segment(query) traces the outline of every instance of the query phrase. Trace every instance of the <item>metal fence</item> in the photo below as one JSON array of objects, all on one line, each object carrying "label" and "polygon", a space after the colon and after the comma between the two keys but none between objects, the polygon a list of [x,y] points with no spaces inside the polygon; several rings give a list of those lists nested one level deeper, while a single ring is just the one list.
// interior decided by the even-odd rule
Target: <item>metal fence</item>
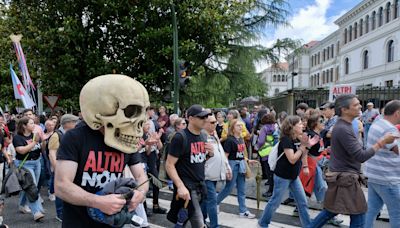
[{"label": "metal fence", "polygon": [[[290,112],[295,109],[298,104],[303,102],[308,104],[309,107],[316,108],[320,106],[324,102],[328,101],[329,97],[329,90],[320,88],[321,89],[295,89],[291,92],[283,92],[274,97],[264,99],[262,103],[267,106],[273,106],[277,112],[284,111]],[[382,108],[385,104],[394,99],[400,99],[400,86],[394,87],[357,87],[356,93],[364,109],[369,101],[370,102],[374,103],[374,107],[378,108]],[[293,96],[293,99],[290,97]]]}]

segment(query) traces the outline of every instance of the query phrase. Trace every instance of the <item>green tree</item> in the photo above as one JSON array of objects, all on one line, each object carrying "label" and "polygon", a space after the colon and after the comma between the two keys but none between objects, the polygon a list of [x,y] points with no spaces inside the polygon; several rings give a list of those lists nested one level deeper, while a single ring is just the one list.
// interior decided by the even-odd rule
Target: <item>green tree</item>
[{"label": "green tree", "polygon": [[[10,0],[2,2],[1,9],[0,31],[1,35],[0,43],[3,48],[0,58],[1,79],[6,85],[2,84],[1,93],[8,94],[0,98],[0,103],[13,99],[9,94],[12,89],[9,79],[8,64],[16,60],[8,36],[12,33],[23,33],[22,43],[31,75],[34,80],[41,80],[44,93],[62,94],[61,105],[71,106],[78,109],[79,90],[87,81],[96,76],[114,72],[129,75],[143,83],[149,92],[152,100],[157,102],[167,93],[166,88],[170,86],[172,81],[172,34],[170,2],[159,0],[140,1],[136,0],[95,0],[68,1],[46,0],[33,1],[25,0]],[[191,62],[194,74],[192,87],[202,80],[212,79],[216,84],[230,86],[249,80],[237,89],[242,94],[261,94],[261,84],[250,82],[256,76],[250,59],[243,65],[241,59],[234,59],[237,52],[241,56],[253,56],[254,60],[262,58],[278,59],[274,49],[266,49],[259,46],[246,47],[245,43],[254,41],[261,30],[267,26],[276,26],[285,25],[289,6],[285,0],[182,0],[176,2],[178,22],[180,58]],[[215,99],[213,104],[222,104],[219,97],[235,98],[234,93],[220,95],[210,90]],[[226,67],[219,69],[213,67],[213,59],[228,59]],[[191,88],[192,92],[202,88]],[[209,102],[205,97],[203,103]]]}]

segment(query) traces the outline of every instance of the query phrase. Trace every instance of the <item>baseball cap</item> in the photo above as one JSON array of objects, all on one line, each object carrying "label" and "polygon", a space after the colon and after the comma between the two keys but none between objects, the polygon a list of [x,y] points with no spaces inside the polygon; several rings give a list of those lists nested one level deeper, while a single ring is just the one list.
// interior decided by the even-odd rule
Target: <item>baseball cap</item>
[{"label": "baseball cap", "polygon": [[323,103],[320,107],[321,111],[322,110],[327,108],[332,109],[335,107],[335,104],[331,102],[327,102]]},{"label": "baseball cap", "polygon": [[193,116],[194,117],[198,117],[202,118],[211,115],[211,113],[207,111],[200,105],[194,104],[196,105],[192,105],[187,111],[187,117]]},{"label": "baseball cap", "polygon": [[60,122],[61,124],[62,125],[63,125],[69,122],[74,122],[79,120],[79,117],[76,116],[71,114],[64,114],[61,118]]}]

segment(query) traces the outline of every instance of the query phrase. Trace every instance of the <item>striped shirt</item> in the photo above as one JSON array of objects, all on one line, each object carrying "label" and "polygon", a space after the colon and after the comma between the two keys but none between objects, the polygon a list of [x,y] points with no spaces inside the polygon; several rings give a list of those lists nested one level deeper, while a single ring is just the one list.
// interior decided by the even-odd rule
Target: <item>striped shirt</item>
[{"label": "striped shirt", "polygon": [[[365,165],[365,174],[368,178],[369,182],[385,185],[396,184],[400,184],[400,156],[395,154],[391,149],[398,144],[397,143],[396,140],[393,144],[388,144],[378,151],[375,156],[368,160]],[[372,147],[375,143],[387,133],[390,132],[396,133],[398,131],[396,127],[388,121],[383,118],[381,118],[374,122],[369,130],[367,144],[368,148]]]}]

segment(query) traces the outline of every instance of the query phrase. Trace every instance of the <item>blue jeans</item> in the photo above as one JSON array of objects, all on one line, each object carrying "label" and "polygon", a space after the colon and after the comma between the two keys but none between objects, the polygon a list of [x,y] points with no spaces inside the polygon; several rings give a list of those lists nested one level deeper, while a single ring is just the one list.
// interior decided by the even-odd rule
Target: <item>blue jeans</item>
[{"label": "blue jeans", "polygon": [[272,219],[272,217],[276,210],[282,202],[284,196],[289,189],[293,196],[296,202],[298,209],[299,209],[300,219],[303,227],[307,226],[310,222],[310,217],[309,217],[307,201],[305,193],[299,177],[294,180],[282,178],[274,174],[274,185],[273,194],[271,198],[268,202],[261,217],[258,222],[261,228],[268,227],[268,226]]},{"label": "blue jeans", "polygon": [[400,184],[394,185],[382,185],[374,183],[368,182],[368,210],[366,216],[366,221],[365,228],[374,227],[374,222],[379,212],[382,208],[383,204],[386,204],[389,214],[390,220],[390,224],[392,228],[396,228],[400,227],[400,204],[399,206],[400,198]]},{"label": "blue jeans", "polygon": [[[24,163],[23,167],[29,170],[32,176],[36,186],[37,186],[40,177],[41,167],[40,159],[36,159],[38,160],[28,160]],[[31,210],[33,215],[38,212],[44,211],[42,205],[39,200],[41,199],[39,199],[34,202],[29,202],[25,196],[25,192],[21,192],[20,194],[19,201],[19,206],[25,206],[27,203]],[[20,160],[15,160],[14,162],[17,167],[23,162]]]},{"label": "blue jeans", "polygon": [[[56,197],[55,204],[57,217],[61,218],[62,219],[63,215],[62,217],[63,205],[63,201],[58,197]],[[53,194],[54,194],[54,181],[55,173],[53,172],[51,173],[50,182],[50,193]]]},{"label": "blue jeans", "polygon": [[318,202],[322,202],[324,200],[326,191],[327,191],[327,184],[325,180],[324,181],[323,173],[321,167],[317,164],[316,170],[315,181],[313,191]]},{"label": "blue jeans", "polygon": [[213,228],[217,228],[219,227],[218,223],[217,202],[217,198],[216,187],[217,181],[212,181],[206,180],[205,182],[207,189],[207,197],[206,199],[202,201],[202,211],[205,219],[208,216],[210,220],[210,227]]},{"label": "blue jeans", "polygon": [[227,179],[224,189],[218,194],[217,199],[217,204],[219,205],[231,192],[234,187],[237,186],[237,197],[239,205],[239,211],[240,213],[244,213],[248,210],[245,204],[246,195],[245,188],[246,190],[245,181],[245,174],[243,173],[239,173],[239,170],[240,166],[239,161],[235,160],[229,160],[229,163],[232,170],[232,178],[229,182]]},{"label": "blue jeans", "polygon": [[[328,221],[337,215],[338,214],[330,212],[325,209],[318,214],[318,216],[312,221],[313,222],[306,227],[311,228],[320,228],[324,226]],[[350,228],[364,228],[365,220],[365,213],[360,214],[350,215]]]}]

